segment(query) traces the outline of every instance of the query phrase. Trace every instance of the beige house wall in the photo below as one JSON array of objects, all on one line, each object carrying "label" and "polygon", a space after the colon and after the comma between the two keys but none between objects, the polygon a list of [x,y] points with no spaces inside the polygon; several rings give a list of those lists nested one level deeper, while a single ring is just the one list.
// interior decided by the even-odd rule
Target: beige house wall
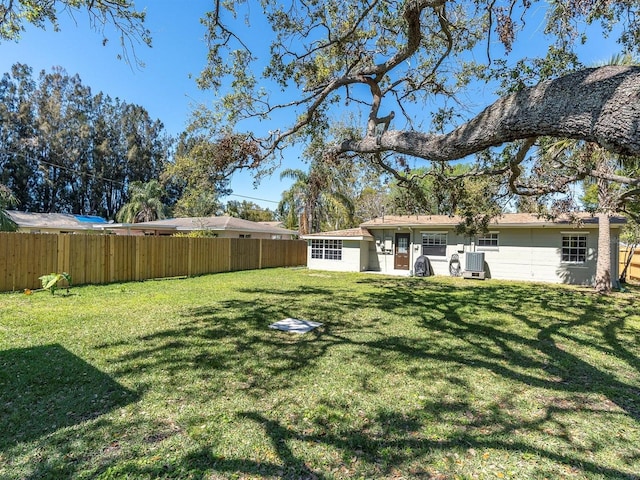
[{"label": "beige house wall", "polygon": [[342,240],[342,260],[332,260],[311,258],[311,240],[308,240],[307,257],[307,264],[308,268],[312,269],[332,271],[336,271],[359,272],[367,269],[367,244],[372,242],[356,240]]},{"label": "beige house wall", "polygon": [[[370,243],[366,251],[368,255],[368,270],[400,275],[411,275],[416,259],[422,254],[422,232],[447,233],[446,257],[428,256],[435,275],[450,275],[449,264],[453,254],[458,254],[462,271],[465,269],[465,253],[471,251],[484,252],[485,270],[487,278],[510,280],[535,281],[553,283],[567,283],[581,285],[591,285],[594,281],[597,257],[598,225],[591,228],[573,228],[565,226],[556,228],[540,228],[494,227],[489,230],[498,234],[499,247],[480,247],[476,245],[476,240],[456,234],[453,228],[423,228],[369,229],[376,241]],[[562,236],[568,233],[583,235],[587,237],[587,261],[580,264],[563,263],[561,260]],[[394,245],[396,233],[411,233],[410,270],[394,270]],[[618,279],[618,248],[619,229],[611,229],[611,265],[612,279]]]}]

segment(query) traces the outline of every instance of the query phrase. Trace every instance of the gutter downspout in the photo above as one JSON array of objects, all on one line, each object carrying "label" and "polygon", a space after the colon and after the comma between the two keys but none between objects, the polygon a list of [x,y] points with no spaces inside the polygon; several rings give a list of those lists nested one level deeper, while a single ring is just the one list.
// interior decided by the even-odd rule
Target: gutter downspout
[{"label": "gutter downspout", "polygon": [[409,275],[412,276],[414,275],[413,267],[414,265],[414,232],[412,227],[408,227],[408,228],[410,232],[410,243],[409,247],[410,251],[409,258],[410,263],[409,268]]}]

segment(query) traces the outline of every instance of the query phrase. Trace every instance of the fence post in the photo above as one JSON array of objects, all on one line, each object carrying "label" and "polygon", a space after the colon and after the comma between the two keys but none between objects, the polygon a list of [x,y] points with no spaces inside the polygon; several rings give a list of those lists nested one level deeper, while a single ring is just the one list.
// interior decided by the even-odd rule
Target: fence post
[{"label": "fence post", "polygon": [[141,278],[141,241],[144,237],[137,236],[135,239],[135,248],[134,252],[135,258],[135,280],[140,282]]},{"label": "fence post", "polygon": [[109,257],[109,262],[108,266],[109,270],[109,282],[112,283],[116,281],[116,276],[115,269],[116,271],[115,263],[115,259],[116,255],[115,250],[115,236],[108,235],[105,239],[108,245]]},{"label": "fence post", "polygon": [[186,239],[188,240],[188,249],[187,270],[187,275],[188,277],[192,277],[192,261],[193,245],[195,238],[188,237],[190,238]]},{"label": "fence post", "polygon": [[56,267],[54,271],[57,273],[62,272],[71,272],[69,261],[70,261],[70,236],[67,234],[57,234],[57,263]]}]

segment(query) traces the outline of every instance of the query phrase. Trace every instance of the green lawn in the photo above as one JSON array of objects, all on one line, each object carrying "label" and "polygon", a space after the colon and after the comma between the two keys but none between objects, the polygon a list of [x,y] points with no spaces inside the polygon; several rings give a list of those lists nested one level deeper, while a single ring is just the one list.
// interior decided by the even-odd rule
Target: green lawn
[{"label": "green lawn", "polygon": [[[532,284],[438,278],[423,279],[276,269],[215,275],[200,278],[71,288],[71,293],[0,294],[0,478],[436,478],[577,478],[640,478],[640,288],[600,298],[588,290]],[[303,336],[271,330],[267,325],[288,316],[323,322],[322,328]]]}]

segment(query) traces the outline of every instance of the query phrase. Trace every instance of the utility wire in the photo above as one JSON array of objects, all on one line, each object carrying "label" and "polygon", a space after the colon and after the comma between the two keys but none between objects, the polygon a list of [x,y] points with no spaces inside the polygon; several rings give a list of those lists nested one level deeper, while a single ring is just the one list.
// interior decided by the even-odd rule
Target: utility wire
[{"label": "utility wire", "polygon": [[[112,179],[93,173],[85,171],[76,170],[66,166],[56,164],[37,158],[27,157],[23,152],[10,152],[5,150],[1,153],[12,155],[21,156],[25,159],[30,159],[34,160],[38,163],[58,168],[75,174],[88,176],[95,179],[118,184],[126,187],[126,183],[119,180]],[[241,195],[232,193],[224,196],[235,197],[271,203],[278,204],[281,202],[261,198]]]}]

